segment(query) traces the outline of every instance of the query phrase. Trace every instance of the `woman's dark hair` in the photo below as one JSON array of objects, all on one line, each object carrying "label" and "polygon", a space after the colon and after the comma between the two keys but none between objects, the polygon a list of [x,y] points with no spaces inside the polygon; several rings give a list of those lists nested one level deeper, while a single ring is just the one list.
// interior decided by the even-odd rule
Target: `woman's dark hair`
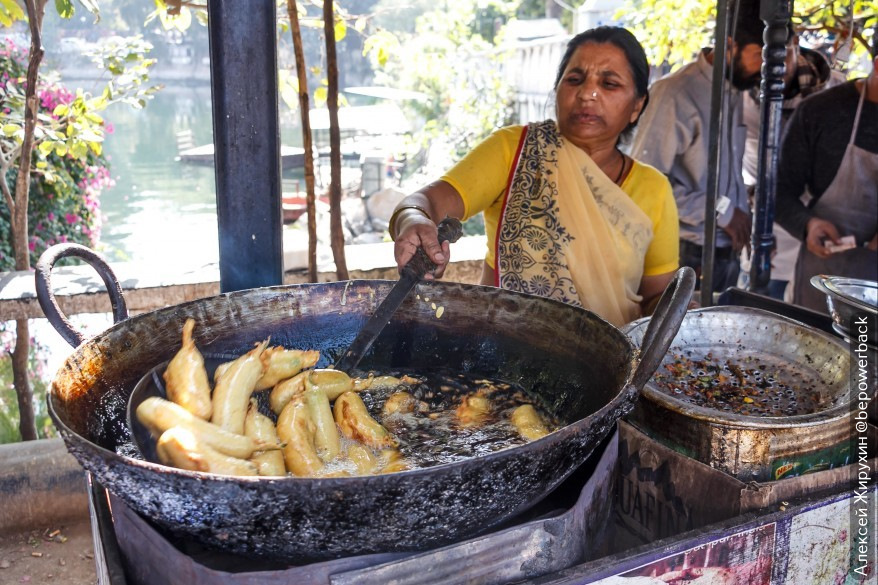
[{"label": "woman's dark hair", "polygon": [[[649,66],[644,49],[634,35],[626,29],[619,27],[601,26],[579,33],[568,42],[566,50],[561,60],[554,85],[556,90],[574,52],[583,44],[590,43],[612,44],[623,52],[629,65],[635,84],[635,90],[638,98],[645,98],[640,116],[645,110],[649,100],[648,86],[649,80]],[[621,139],[627,139],[639,120],[639,115],[637,120],[627,126],[621,135]]]}]

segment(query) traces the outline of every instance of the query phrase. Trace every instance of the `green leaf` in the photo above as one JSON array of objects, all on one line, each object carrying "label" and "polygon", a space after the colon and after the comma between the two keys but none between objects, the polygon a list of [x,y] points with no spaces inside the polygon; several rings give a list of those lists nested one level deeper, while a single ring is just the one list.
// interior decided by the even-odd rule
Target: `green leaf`
[{"label": "green leaf", "polygon": [[45,160],[41,160],[36,162],[36,168],[40,169],[44,169],[48,168],[48,164]]},{"label": "green leaf", "polygon": [[89,142],[88,147],[93,151],[95,155],[100,156],[102,152],[102,144],[99,142]]},{"label": "green leaf", "polygon": [[327,95],[328,91],[326,87],[322,87],[315,88],[314,94],[314,98],[316,103],[320,104],[325,103],[327,99]]},{"label": "green leaf", "polygon": [[362,33],[365,29],[367,24],[367,20],[363,17],[359,17],[355,22],[354,27],[356,31]]},{"label": "green leaf", "polygon": [[41,155],[45,157],[49,155],[55,147],[55,143],[49,141],[45,141],[38,144],[38,149]]},{"label": "green leaf", "polygon": [[53,110],[53,115],[59,117],[63,117],[68,113],[69,109],[66,104],[60,104]]},{"label": "green leaf", "polygon": [[103,140],[102,136],[96,133],[91,130],[84,130],[76,137],[80,140],[88,142],[99,142]]},{"label": "green leaf", "polygon": [[295,110],[298,106],[298,93],[295,89],[288,85],[281,89],[281,97],[284,102],[291,110]]},{"label": "green leaf", "polygon": [[97,0],[79,0],[80,4],[88,10],[95,18],[94,22],[96,23],[100,21],[100,11],[99,6]]},{"label": "green leaf", "polygon": [[55,0],[55,7],[57,12],[61,18],[68,19],[72,18],[75,12],[75,8],[71,0]]},{"label": "green leaf", "polygon": [[11,26],[12,22],[18,20],[25,20],[25,13],[17,3],[13,0],[0,0],[0,18],[5,26]]},{"label": "green leaf", "polygon": [[84,159],[88,152],[88,148],[85,143],[81,142],[75,142],[70,149],[71,155],[79,159]]},{"label": "green leaf", "polygon": [[20,128],[18,125],[12,124],[5,124],[2,128],[3,134],[7,136],[11,136],[15,134]]},{"label": "green leaf", "polygon": [[335,41],[338,42],[342,41],[345,37],[347,33],[347,27],[346,23],[342,20],[337,20],[334,25],[334,31]]},{"label": "green leaf", "polygon": [[60,157],[62,157],[66,155],[68,151],[67,145],[62,142],[63,143],[58,143],[55,147],[55,153]]}]

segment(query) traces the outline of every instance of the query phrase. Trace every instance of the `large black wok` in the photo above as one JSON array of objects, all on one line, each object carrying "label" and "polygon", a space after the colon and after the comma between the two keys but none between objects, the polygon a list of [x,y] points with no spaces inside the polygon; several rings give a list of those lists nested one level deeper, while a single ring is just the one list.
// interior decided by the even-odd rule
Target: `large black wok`
[{"label": "large black wok", "polygon": [[[181,326],[188,316],[197,320],[196,343],[205,354],[241,354],[269,335],[274,345],[321,350],[320,368],[336,361],[393,284],[387,281],[351,281],[257,289],[219,295],[132,317],[84,343],[61,315],[51,291],[50,274],[55,261],[64,256],[80,256],[100,272],[111,294],[116,319],[125,319],[126,308],[110,268],[86,247],[63,245],[48,249],[36,267],[38,297],[48,318],[70,342],[79,345],[57,373],[49,398],[49,412],[70,451],[106,488],[172,535],[191,537],[208,546],[236,553],[294,563],[355,554],[429,549],[478,534],[536,504],[586,459],[619,418],[633,407],[638,391],[655,370],[679,326],[694,284],[693,273],[680,271],[662,301],[663,325],[650,332],[640,362],[635,347],[620,331],[588,311],[546,299],[492,288],[443,282],[422,283],[403,305],[361,363],[361,369],[427,371],[439,367],[518,383],[568,425],[535,442],[452,464],[379,476],[328,479],[228,477],[173,469],[137,458],[126,422],[126,402],[137,381],[154,366],[172,357],[179,347]],[[432,304],[445,309],[439,318]]]}]

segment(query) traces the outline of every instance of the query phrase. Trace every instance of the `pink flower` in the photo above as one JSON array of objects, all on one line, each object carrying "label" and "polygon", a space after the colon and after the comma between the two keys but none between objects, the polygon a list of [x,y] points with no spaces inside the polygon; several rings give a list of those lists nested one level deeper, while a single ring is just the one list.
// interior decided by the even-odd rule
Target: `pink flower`
[{"label": "pink flower", "polygon": [[108,134],[113,134],[114,132],[114,125],[111,123],[107,122],[105,126],[105,132]]},{"label": "pink flower", "polygon": [[55,218],[55,214],[52,212],[48,212],[47,215],[47,220],[50,221],[54,221]]},{"label": "pink flower", "polygon": [[66,223],[71,225],[77,223],[80,219],[78,215],[69,213],[66,213],[65,216]]}]

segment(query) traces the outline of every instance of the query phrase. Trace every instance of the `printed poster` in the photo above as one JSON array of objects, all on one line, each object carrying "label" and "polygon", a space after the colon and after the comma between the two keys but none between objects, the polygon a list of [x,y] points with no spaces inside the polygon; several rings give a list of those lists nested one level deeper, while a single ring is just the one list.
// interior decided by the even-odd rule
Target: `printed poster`
[{"label": "printed poster", "polygon": [[733,534],[729,536],[650,563],[616,576],[596,581],[594,585],[770,585],[776,529],[776,525],[772,523],[754,529]]}]

